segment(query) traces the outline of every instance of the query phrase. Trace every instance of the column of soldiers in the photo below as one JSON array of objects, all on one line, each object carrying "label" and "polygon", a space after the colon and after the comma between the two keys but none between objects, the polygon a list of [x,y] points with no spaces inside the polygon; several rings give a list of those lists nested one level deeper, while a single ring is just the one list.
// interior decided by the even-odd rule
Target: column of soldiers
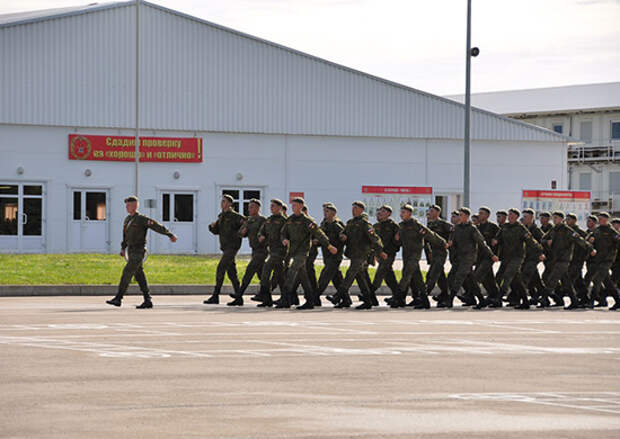
[{"label": "column of soldiers", "polygon": [[[378,305],[376,291],[385,283],[393,295],[384,300],[392,309],[410,306],[416,309],[430,309],[429,294],[440,308],[453,308],[455,297],[465,306],[481,309],[508,306],[523,310],[534,306],[541,308],[565,306],[565,296],[570,300],[565,309],[607,307],[610,295],[615,301],[610,311],[620,308],[618,285],[620,278],[620,219],[612,219],[606,211],[587,218],[587,231],[579,228],[576,214],[557,211],[540,213],[540,228],[536,223],[536,212],[530,208],[521,212],[515,208],[496,212],[497,223],[490,221],[491,210],[483,205],[474,216],[466,206],[450,213],[450,222],[441,218],[441,207],[433,205],[427,211],[427,226],[413,217],[414,208],[407,204],[400,208],[400,223],[392,221],[393,207],[384,204],[377,212],[377,223],[371,224],[362,201],[351,203],[352,218],[344,224],[334,203],[323,203],[323,218],[319,225],[310,215],[303,197],[292,199],[292,215],[286,216],[287,206],[279,199],[270,200],[270,217],[261,216],[261,200],[251,199],[247,218],[233,210],[233,198],[225,194],[221,201],[221,212],[208,229],[219,238],[222,257],[217,265],[215,290],[205,304],[218,304],[225,275],[231,280],[233,291],[228,306],[242,306],[244,293],[255,275],[260,279],[260,291],[251,298],[260,307],[311,309],[322,304],[321,297],[331,282],[336,292],[326,297],[336,308],[349,308],[353,304],[349,291],[354,282],[358,284],[360,304],[356,309],[368,309]],[[130,252],[117,295],[107,303],[118,307],[133,275],[144,293],[144,302],[139,308],[151,308],[152,304],[142,266],[147,228],[168,235],[173,242],[177,239],[161,224],[137,212],[137,199],[129,196],[126,200],[128,214],[123,229],[122,254]],[[253,254],[240,283],[235,260],[244,238],[248,239]],[[398,251],[402,251],[402,272],[398,282],[393,266]],[[324,264],[317,279],[314,265],[320,248]],[[424,250],[429,268],[424,278],[420,267],[420,260]],[[340,267],[345,255],[351,261],[343,276]],[[300,285],[303,289],[305,302],[300,305],[297,291]],[[374,279],[369,276],[369,266],[377,266]],[[272,295],[276,288],[280,288],[280,298],[274,301]],[[445,264],[449,259],[450,269],[446,276]],[[540,274],[539,267],[541,261],[545,268]],[[500,264],[494,272],[494,263]]]}]

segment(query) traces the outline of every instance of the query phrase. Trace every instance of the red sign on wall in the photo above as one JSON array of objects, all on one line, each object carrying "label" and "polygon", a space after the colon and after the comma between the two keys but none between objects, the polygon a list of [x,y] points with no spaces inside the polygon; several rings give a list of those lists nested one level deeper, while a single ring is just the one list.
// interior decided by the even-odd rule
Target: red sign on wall
[{"label": "red sign on wall", "polygon": [[[69,134],[69,160],[118,161],[135,161],[135,137],[123,136],[113,136]],[[202,138],[140,137],[140,162],[185,162],[190,163],[203,162]]]},{"label": "red sign on wall", "polygon": [[565,191],[543,190],[523,190],[522,198],[552,198],[556,199],[577,200],[590,200],[590,191]]},{"label": "red sign on wall", "polygon": [[362,193],[377,194],[432,194],[432,187],[408,187],[386,186],[362,186]]}]

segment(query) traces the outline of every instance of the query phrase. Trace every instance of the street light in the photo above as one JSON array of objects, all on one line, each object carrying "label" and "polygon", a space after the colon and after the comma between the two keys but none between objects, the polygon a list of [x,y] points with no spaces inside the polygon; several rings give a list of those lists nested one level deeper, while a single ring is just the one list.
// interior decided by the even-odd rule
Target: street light
[{"label": "street light", "polygon": [[471,96],[470,83],[471,57],[477,57],[481,50],[477,47],[471,48],[471,0],[467,0],[467,26],[466,49],[466,81],[465,104],[464,160],[464,175],[463,190],[464,194],[463,205],[470,208],[470,198],[471,194],[470,183],[470,138],[471,116]]}]

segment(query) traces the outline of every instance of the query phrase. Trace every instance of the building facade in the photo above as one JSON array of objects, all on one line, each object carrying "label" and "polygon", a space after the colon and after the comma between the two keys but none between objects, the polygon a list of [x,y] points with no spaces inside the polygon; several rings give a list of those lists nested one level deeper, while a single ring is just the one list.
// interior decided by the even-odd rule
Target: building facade
[{"label": "building facade", "polygon": [[[569,136],[572,140],[569,146],[567,156],[569,189],[575,190],[590,191],[592,199],[592,209],[609,211],[615,215],[620,215],[620,82],[581,85],[536,89],[472,94],[472,104],[488,110]],[[452,96],[456,101],[463,102],[463,96]]]},{"label": "building facade", "polygon": [[[244,211],[250,198],[261,198],[266,212],[269,198],[287,199],[293,194],[303,194],[314,217],[320,217],[322,202],[336,202],[343,220],[349,218],[351,202],[368,196],[363,187],[377,186],[399,191],[431,190],[430,199],[448,210],[461,206],[463,172],[463,106],[455,102],[373,76],[147,2],[140,5],[139,108],[142,143],[184,149],[186,144],[193,152],[168,152],[156,148],[143,150],[145,160],[139,165],[141,211],[169,226],[180,238],[176,245],[151,234],[150,251],[161,253],[217,253],[217,240],[206,228],[217,216],[222,193],[232,194],[240,211]],[[117,252],[120,244],[124,197],[134,192],[133,138],[135,134],[136,56],[135,1],[0,16],[0,55],[4,61],[0,70],[0,249],[4,252]],[[566,136],[482,110],[472,111],[472,206],[486,204],[495,209],[519,205],[523,188],[568,188]]]}]

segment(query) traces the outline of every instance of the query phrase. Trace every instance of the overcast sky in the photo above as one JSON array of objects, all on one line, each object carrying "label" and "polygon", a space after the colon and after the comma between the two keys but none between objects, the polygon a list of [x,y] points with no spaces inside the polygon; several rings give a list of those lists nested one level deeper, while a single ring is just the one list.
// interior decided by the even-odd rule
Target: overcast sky
[{"label": "overcast sky", "polygon": [[[174,9],[394,81],[436,94],[458,94],[464,92],[466,0],[153,0],[158,4]],[[530,88],[599,82],[620,81],[620,0],[473,0],[473,19],[472,44],[481,48],[480,56],[472,64],[472,92]],[[0,13],[69,6],[91,3],[78,0],[0,0]]]}]

